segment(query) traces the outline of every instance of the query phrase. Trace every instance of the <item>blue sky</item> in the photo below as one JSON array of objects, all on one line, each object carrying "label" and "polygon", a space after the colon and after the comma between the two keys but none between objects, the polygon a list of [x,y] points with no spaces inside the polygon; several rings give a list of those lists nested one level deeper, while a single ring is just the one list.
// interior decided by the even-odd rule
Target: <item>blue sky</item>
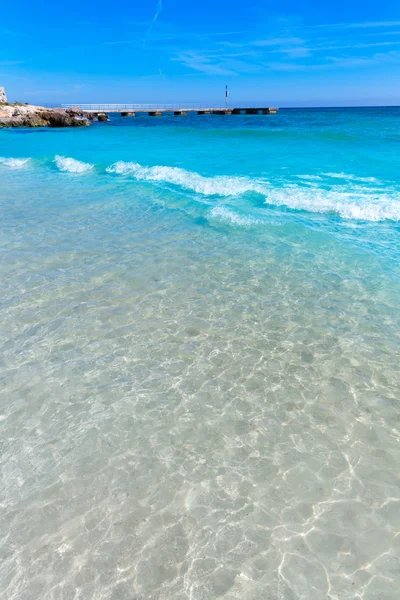
[{"label": "blue sky", "polygon": [[154,0],[109,2],[86,0],[65,3],[21,0],[17,4],[6,2],[2,5],[0,25],[0,84],[5,86],[10,100],[29,102],[187,102],[216,103],[223,101],[225,84],[229,85],[231,105],[257,102],[261,105],[298,106],[371,105],[400,105],[400,7],[398,1],[342,0],[324,2],[291,0],[246,2],[235,0]]}]

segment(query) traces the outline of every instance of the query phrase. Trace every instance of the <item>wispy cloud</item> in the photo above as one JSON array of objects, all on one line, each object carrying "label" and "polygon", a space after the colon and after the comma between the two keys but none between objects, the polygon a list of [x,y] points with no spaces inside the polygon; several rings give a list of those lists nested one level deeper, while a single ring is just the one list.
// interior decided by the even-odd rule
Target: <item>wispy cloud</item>
[{"label": "wispy cloud", "polygon": [[277,37],[279,38],[274,38],[251,41],[251,45],[255,46],[268,52],[285,54],[288,58],[295,59],[305,58],[310,56],[310,51],[306,45],[306,41],[304,39],[297,37]]},{"label": "wispy cloud", "polygon": [[302,25],[297,24],[291,27],[292,30],[307,30],[330,29],[363,29],[386,28],[395,27],[400,26],[400,21],[396,20],[391,21],[372,21],[352,22],[328,23],[324,23],[309,25],[302,24]]},{"label": "wispy cloud", "polygon": [[212,56],[207,56],[202,54],[189,51],[187,52],[183,52],[171,59],[181,63],[191,69],[211,75],[236,75],[235,71],[229,69],[218,61],[218,57]]},{"label": "wispy cloud", "polygon": [[157,6],[156,7],[156,11],[150,25],[147,30],[143,44],[143,46],[145,45],[148,37],[159,15],[163,9],[163,7],[162,0],[158,0]]},{"label": "wispy cloud", "polygon": [[400,51],[391,51],[386,53],[377,53],[371,56],[367,57],[341,57],[329,56],[325,57],[327,61],[330,61],[333,65],[341,67],[346,67],[363,66],[375,64],[380,64],[394,61],[398,61],[400,58]]},{"label": "wispy cloud", "polygon": [[155,15],[154,15],[152,23],[154,24],[163,8],[162,1],[163,0],[158,0],[158,3],[157,3]]},{"label": "wispy cloud", "polygon": [[[385,49],[400,46],[400,39],[388,40],[387,35],[396,33],[397,21],[370,22],[320,25],[325,28],[322,36],[322,31],[318,33],[318,26],[304,27],[300,35],[290,35],[291,30],[300,33],[301,26],[285,27],[285,35],[278,35],[258,39],[238,41],[234,43],[228,42],[219,43],[225,50],[229,48],[244,49],[251,47],[255,48],[255,54],[251,56],[252,68],[257,63],[260,71],[266,68],[285,71],[298,71],[323,68],[323,64],[329,68],[333,65],[346,67],[351,65],[353,60],[354,66],[361,66],[384,60],[385,54],[391,54]],[[382,52],[376,55],[359,56],[361,50],[381,48]],[[327,51],[339,54],[334,59],[320,54]],[[343,51],[349,50],[350,56],[343,56]],[[384,39],[376,39],[376,35],[385,35]],[[281,59],[277,60],[273,59],[274,55],[281,55]],[[386,27],[385,31],[379,31],[379,27]]]},{"label": "wispy cloud", "polygon": [[[163,0],[150,0],[146,5],[150,12],[148,21],[126,23],[111,36],[108,27],[104,27],[103,35],[73,39],[76,45],[66,46],[57,43],[49,53],[35,56],[26,54],[25,61],[14,60],[0,61],[3,71],[19,71],[13,65],[43,60],[49,56],[65,55],[65,60],[75,60],[75,54],[84,50],[95,52],[96,56],[112,54],[123,61],[126,55],[133,52],[139,56],[136,77],[142,77],[141,73],[155,70],[157,75],[144,75],[148,77],[164,77],[163,72],[173,69],[170,60],[181,64],[179,71],[199,73],[209,76],[229,76],[265,73],[269,70],[290,71],[301,71],[355,67],[398,60],[397,50],[400,45],[399,32],[400,20],[364,21],[352,23],[324,23],[317,25],[307,25],[299,23],[299,17],[284,19],[275,18],[269,19],[250,30],[246,28],[247,23],[243,22],[244,28],[231,31],[199,31],[201,23],[196,24],[197,31],[185,28],[176,19],[169,21],[163,18],[167,8],[173,12],[173,6],[163,5]],[[159,61],[153,65],[155,56]]]},{"label": "wispy cloud", "polygon": [[[385,56],[389,56],[391,61],[397,59],[397,54],[386,50],[400,45],[400,40],[379,40],[368,41],[362,33],[360,40],[354,30],[350,35],[350,28],[346,34],[342,29],[339,36],[336,31],[330,35],[310,35],[297,36],[285,35],[253,40],[242,38],[237,41],[220,41],[214,44],[208,39],[207,51],[193,48],[179,51],[172,59],[179,62],[187,68],[209,75],[234,75],[265,72],[267,70],[292,71],[301,71],[365,66],[385,62]],[[359,56],[361,51],[376,48],[383,50],[377,54],[367,53],[363,56]],[[329,56],[321,55],[327,52],[331,52]],[[353,51],[347,54],[346,50]]]},{"label": "wispy cloud", "polygon": [[377,47],[393,46],[400,45],[400,39],[397,41],[387,41],[367,43],[337,45],[317,46],[311,47],[311,50],[316,51],[326,50],[357,49],[363,49]]},{"label": "wispy cloud", "polygon": [[306,58],[311,56],[311,51],[308,47],[304,46],[295,46],[291,47],[289,46],[271,50],[272,53],[281,53],[286,55],[286,57],[293,59],[297,59]]},{"label": "wispy cloud", "polygon": [[280,71],[316,71],[330,69],[340,69],[352,67],[361,67],[400,61],[400,51],[392,51],[387,53],[377,53],[371,56],[363,56],[359,57],[349,56],[340,57],[334,56],[326,56],[323,58],[323,62],[315,63],[308,63],[304,64],[299,63],[279,62],[271,62],[267,65],[269,69]]},{"label": "wispy cloud", "polygon": [[260,47],[267,47],[283,45],[300,45],[304,43],[304,40],[298,37],[285,37],[281,38],[273,38],[258,40],[251,42],[252,45]]},{"label": "wispy cloud", "polygon": [[347,28],[368,28],[387,27],[391,27],[400,26],[400,21],[377,21],[375,22],[368,22],[352,23],[344,24],[343,26]]},{"label": "wispy cloud", "polygon": [[326,67],[326,64],[317,64],[319,65],[311,64],[305,64],[284,62],[280,62],[276,61],[277,62],[268,62],[267,67],[272,70],[288,72],[297,71],[315,70],[319,70]]}]

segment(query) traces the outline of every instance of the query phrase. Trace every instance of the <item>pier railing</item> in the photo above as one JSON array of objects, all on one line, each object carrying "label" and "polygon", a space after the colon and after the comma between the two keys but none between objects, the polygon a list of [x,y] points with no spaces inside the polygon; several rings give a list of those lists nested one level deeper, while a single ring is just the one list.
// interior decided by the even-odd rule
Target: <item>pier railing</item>
[{"label": "pier railing", "polygon": [[134,103],[118,104],[114,103],[106,104],[76,104],[70,103],[61,105],[62,108],[68,108],[77,107],[82,110],[93,111],[155,111],[162,110],[160,111],[191,110],[208,110],[223,110],[227,108],[225,105],[215,104],[202,104],[190,102],[181,102],[179,103],[165,103],[161,104],[143,103]]}]

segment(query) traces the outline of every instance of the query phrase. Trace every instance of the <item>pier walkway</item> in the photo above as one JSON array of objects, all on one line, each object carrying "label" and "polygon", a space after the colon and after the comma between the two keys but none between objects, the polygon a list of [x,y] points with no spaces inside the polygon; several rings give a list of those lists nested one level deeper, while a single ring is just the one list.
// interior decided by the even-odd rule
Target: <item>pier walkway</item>
[{"label": "pier walkway", "polygon": [[61,108],[69,108],[76,107],[86,112],[90,112],[98,114],[119,113],[124,117],[140,114],[147,114],[150,116],[161,116],[165,114],[173,114],[177,116],[185,116],[189,114],[205,115],[208,114],[220,115],[243,114],[251,115],[264,114],[276,114],[279,108],[263,107],[239,107],[199,105],[197,104],[186,103],[182,104],[86,104],[62,104]]}]

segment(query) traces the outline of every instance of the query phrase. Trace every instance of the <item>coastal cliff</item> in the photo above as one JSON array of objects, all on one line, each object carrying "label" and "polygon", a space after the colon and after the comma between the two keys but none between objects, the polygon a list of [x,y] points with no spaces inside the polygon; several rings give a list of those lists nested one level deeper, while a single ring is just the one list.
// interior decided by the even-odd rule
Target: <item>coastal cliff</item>
[{"label": "coastal cliff", "polygon": [[56,108],[52,109],[44,107],[17,103],[0,103],[0,128],[29,127],[79,127],[89,125],[89,121],[93,119],[92,115],[84,112],[77,108],[67,108],[69,109]]}]

